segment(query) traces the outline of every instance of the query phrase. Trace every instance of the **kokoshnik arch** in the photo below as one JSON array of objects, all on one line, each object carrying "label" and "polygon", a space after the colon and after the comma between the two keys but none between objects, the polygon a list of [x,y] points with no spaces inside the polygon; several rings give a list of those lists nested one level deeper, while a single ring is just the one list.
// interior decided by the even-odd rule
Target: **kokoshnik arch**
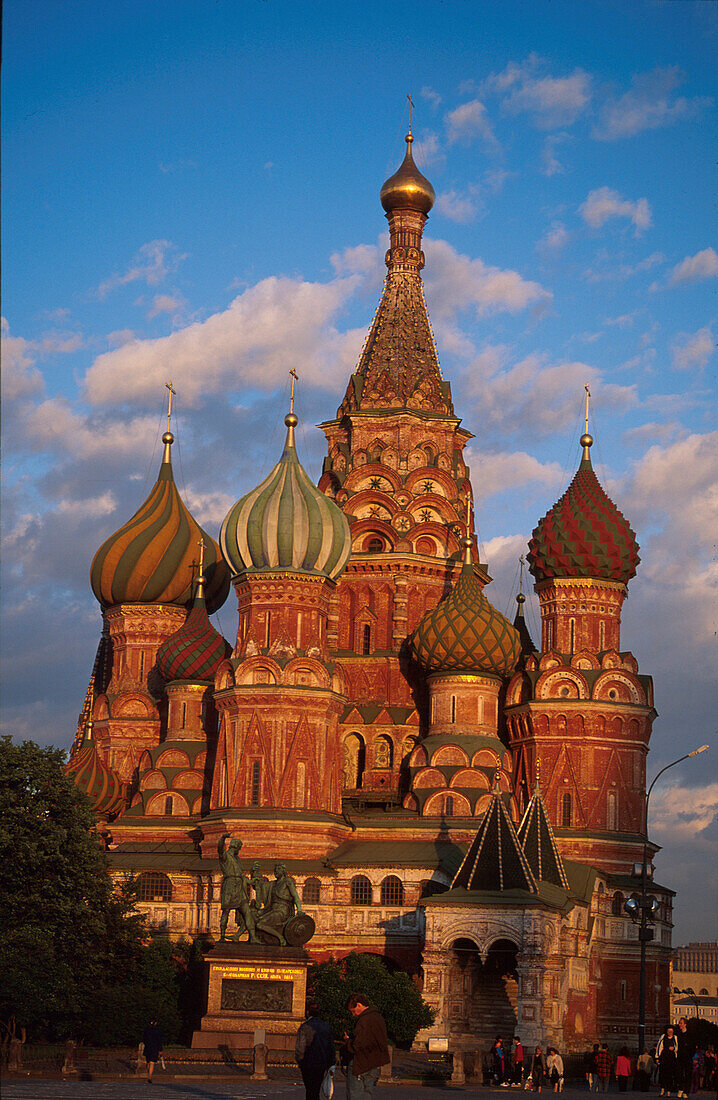
[{"label": "kokoshnik arch", "polygon": [[[217,542],[194,521],[174,484],[169,429],[157,483],[135,515],[101,546],[92,562],[91,583],[103,613],[103,631],[68,768],[96,809],[114,873],[140,875],[140,903],[154,927],[176,936],[218,935],[220,916],[217,841],[225,832],[243,837],[243,855],[266,870],[281,857],[318,926],[310,951],[318,959],[357,950],[381,955],[415,975],[438,1018],[418,1042],[438,1035],[471,1049],[500,1032],[568,1050],[633,1034],[639,977],[638,936],[622,907],[632,866],[642,858],[646,755],[654,716],[652,683],[620,644],[621,607],[639,560],[635,536],[591,469],[589,429],[582,438],[583,456],[570,487],[533,531],[528,558],[541,608],[541,640],[534,643],[524,622],[522,593],[511,624],[487,600],[488,567],[478,559],[464,446],[471,437],[454,410],[450,385],[441,372],[422,290],[422,234],[435,198],[433,188],[413,162],[411,133],[402,165],[380,190],[390,232],[386,279],[379,307],[335,418],[322,423],[328,453],[316,487],[297,457],[293,409],[280,459],[260,484],[229,509]],[[648,951],[648,1030],[654,1037],[668,1013],[672,891],[657,885],[656,936]],[[230,645],[207,617],[226,600],[232,587],[238,603],[237,634]]]}]

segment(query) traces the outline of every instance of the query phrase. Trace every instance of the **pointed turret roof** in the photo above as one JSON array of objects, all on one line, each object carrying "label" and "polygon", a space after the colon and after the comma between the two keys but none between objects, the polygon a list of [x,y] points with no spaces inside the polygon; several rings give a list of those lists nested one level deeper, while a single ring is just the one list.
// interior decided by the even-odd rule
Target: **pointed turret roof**
[{"label": "pointed turret roof", "polygon": [[561,856],[559,852],[538,784],[526,809],[518,831],[518,836],[531,869],[537,881],[549,882],[569,891],[569,885]]},{"label": "pointed turret roof", "polygon": [[358,410],[417,410],[454,417],[449,383],[443,380],[424,298],[420,272],[424,265],[422,230],[434,200],[433,187],[417,169],[411,151],[413,137],[410,132],[406,137],[407,149],[405,158],[399,169],[382,187],[381,198],[390,227],[390,246],[385,258],[388,270],[382,297],[355,372],[352,377],[339,415]]},{"label": "pointed turret roof", "polygon": [[513,625],[519,636],[522,657],[525,657],[537,651],[532,639],[524,616],[524,606],[526,599],[522,592],[516,596],[517,610],[514,618]]},{"label": "pointed turret roof", "polygon": [[534,894],[538,892],[536,880],[519,841],[515,828],[500,794],[495,790],[478,831],[452,883],[451,888],[461,887],[470,891],[499,891],[519,889]]}]

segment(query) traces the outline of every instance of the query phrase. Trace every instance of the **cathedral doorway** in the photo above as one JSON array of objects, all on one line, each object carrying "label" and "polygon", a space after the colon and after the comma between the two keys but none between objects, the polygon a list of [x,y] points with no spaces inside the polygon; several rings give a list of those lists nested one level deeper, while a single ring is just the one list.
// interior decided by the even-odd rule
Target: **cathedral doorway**
[{"label": "cathedral doorway", "polygon": [[487,1052],[499,1034],[508,1043],[516,1031],[518,991],[517,948],[510,940],[501,939],[492,943],[483,962],[477,945],[471,939],[461,938],[451,945],[448,978],[448,1020],[450,1032],[454,1035],[469,1035],[476,1048]]}]

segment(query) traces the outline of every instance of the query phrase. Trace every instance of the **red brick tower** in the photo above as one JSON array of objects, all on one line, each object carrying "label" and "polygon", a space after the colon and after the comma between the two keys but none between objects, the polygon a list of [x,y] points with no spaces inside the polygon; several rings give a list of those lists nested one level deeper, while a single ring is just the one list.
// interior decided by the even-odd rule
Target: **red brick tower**
[{"label": "red brick tower", "polygon": [[508,687],[506,715],[514,760],[515,789],[522,810],[528,802],[532,777],[540,765],[545,800],[563,855],[615,873],[626,873],[641,855],[646,757],[654,713],[651,677],[639,675],[637,660],[620,646],[620,614],[629,579],[635,574],[639,550],[630,526],[599,484],[590,462],[591,435],[582,436],[583,456],[578,470],[566,493],[539,523],[530,542],[529,560],[541,608],[542,634],[541,653],[528,656]]},{"label": "red brick tower", "polygon": [[[330,611],[328,640],[331,653],[339,659],[347,679],[347,695],[358,704],[345,717],[347,765],[345,787],[365,800],[371,794],[399,802],[399,771],[417,738],[419,719],[414,709],[417,703],[426,721],[426,700],[421,685],[412,685],[403,673],[402,645],[423,614],[442,600],[460,566],[459,539],[464,532],[471,487],[462,451],[470,436],[454,413],[449,384],[442,377],[424,300],[421,273],[423,267],[422,232],[434,200],[434,190],[413,162],[410,133],[404,163],[382,188],[381,199],[389,223],[390,247],[386,254],[387,275],[383,294],[366,342],[336,419],[322,424],[329,446],[319,487],[339,504],[349,521],[353,552]],[[483,584],[490,580],[484,566],[476,566]]]}]

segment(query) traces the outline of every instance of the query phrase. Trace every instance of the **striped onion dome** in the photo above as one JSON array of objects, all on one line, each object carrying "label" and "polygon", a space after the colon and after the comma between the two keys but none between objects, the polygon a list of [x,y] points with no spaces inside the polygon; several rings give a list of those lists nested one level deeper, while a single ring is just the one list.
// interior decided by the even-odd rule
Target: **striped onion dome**
[{"label": "striped onion dome", "polygon": [[593,441],[591,435],[582,435],[583,456],[579,468],[568,489],[537,525],[529,544],[528,559],[531,573],[538,582],[553,578],[583,577],[626,583],[634,576],[640,559],[635,535],[626,519],[606,494],[593,471],[589,451]]},{"label": "striped onion dome", "polygon": [[351,550],[351,538],[348,523],[342,511],[312,483],[299,461],[295,448],[294,429],[298,421],[291,412],[284,418],[288,429],[284,450],[279,461],[259,486],[235,503],[225,518],[220,533],[220,543],[223,555],[236,575],[248,570],[285,570],[337,578],[346,566]]},{"label": "striped onion dome", "polygon": [[229,572],[216,543],[196,522],[184,504],[174,481],[170,453],[173,436],[168,432],[163,435],[164,453],[157,481],[146,501],[129,521],[105,541],[95,555],[91,568],[91,585],[96,598],[104,607],[124,603],[157,603],[187,605],[191,602],[200,538],[205,544],[206,603],[209,613],[216,611],[225,602],[229,589]]},{"label": "striped onion dome", "polygon": [[521,653],[521,641],[518,631],[486,599],[475,576],[471,560],[471,540],[466,537],[463,541],[465,553],[464,564],[458,579],[448,597],[441,603],[423,616],[412,635],[411,644],[417,660],[427,673],[485,673],[502,677],[510,675],[516,669]]},{"label": "striped onion dome", "polygon": [[118,814],[126,803],[126,788],[114,771],[107,767],[98,754],[96,744],[92,739],[90,722],[86,727],[84,739],[76,753],[72,757],[65,767],[66,774],[70,776],[78,788],[88,797],[94,811],[98,816],[107,817]]},{"label": "striped onion dome", "polygon": [[193,683],[213,681],[219,664],[231,654],[231,646],[217,631],[209,621],[201,577],[194,603],[184,624],[161,645],[157,652],[157,668],[166,681],[182,681]]}]

